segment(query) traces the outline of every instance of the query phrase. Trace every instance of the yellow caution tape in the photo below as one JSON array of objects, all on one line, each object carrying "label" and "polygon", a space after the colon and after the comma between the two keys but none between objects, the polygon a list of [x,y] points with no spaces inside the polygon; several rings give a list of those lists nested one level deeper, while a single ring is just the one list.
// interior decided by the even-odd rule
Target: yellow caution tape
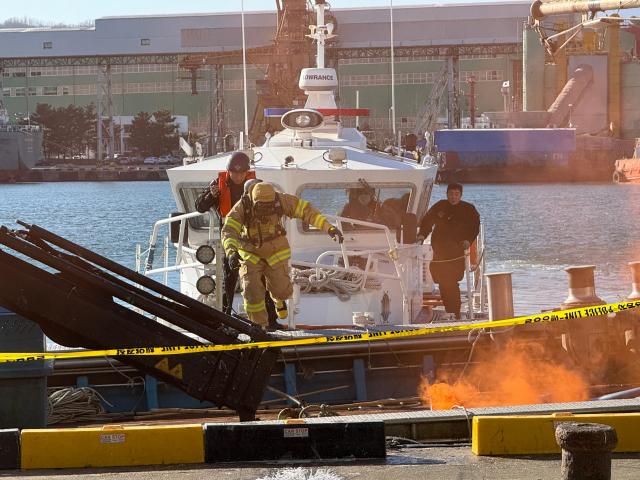
[{"label": "yellow caution tape", "polygon": [[467,323],[457,323],[419,328],[378,331],[329,336],[313,337],[291,340],[284,340],[218,345],[175,346],[122,348],[103,350],[88,350],[68,352],[20,353],[0,353],[0,363],[7,362],[73,358],[84,358],[108,356],[127,356],[174,355],[207,352],[215,352],[248,349],[278,348],[296,346],[388,340],[394,338],[421,336],[437,333],[533,324],[546,323],[614,314],[640,307],[640,300],[620,303],[582,307],[499,320]]}]

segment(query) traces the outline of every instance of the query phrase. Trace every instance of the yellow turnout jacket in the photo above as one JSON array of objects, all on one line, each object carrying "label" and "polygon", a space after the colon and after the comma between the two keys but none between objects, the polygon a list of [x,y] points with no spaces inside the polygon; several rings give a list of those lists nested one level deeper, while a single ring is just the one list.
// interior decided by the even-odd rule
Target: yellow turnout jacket
[{"label": "yellow turnout jacket", "polygon": [[[284,231],[280,232],[280,218],[278,214],[270,215],[264,222],[258,222],[252,212],[244,211],[249,202],[239,201],[234,206],[226,217],[221,233],[222,241],[226,256],[237,250],[244,262],[255,264],[264,259],[271,268],[283,261],[288,260],[291,256],[290,246]],[[298,218],[314,227],[327,233],[332,226],[321,212],[304,200],[293,195],[275,192],[283,215],[292,218]]]}]

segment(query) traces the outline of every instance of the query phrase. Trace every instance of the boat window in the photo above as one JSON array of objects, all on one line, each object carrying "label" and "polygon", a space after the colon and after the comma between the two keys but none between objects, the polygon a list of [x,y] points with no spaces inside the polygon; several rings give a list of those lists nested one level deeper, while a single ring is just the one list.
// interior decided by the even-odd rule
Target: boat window
[{"label": "boat window", "polygon": [[[344,217],[386,225],[391,228],[397,228],[402,220],[403,214],[407,212],[411,205],[413,186],[406,185],[400,186],[382,186],[362,181],[337,187],[334,184],[326,187],[322,186],[306,187],[300,192],[300,197],[309,202],[325,214]],[[366,230],[370,228],[360,225],[343,223],[343,229],[348,230]],[[315,230],[314,226],[302,225],[303,231],[311,231]]]},{"label": "boat window", "polygon": [[[179,189],[182,205],[185,212],[190,213],[196,211],[195,204],[196,199],[200,194],[206,185],[196,186],[183,187]],[[191,218],[188,220],[191,228],[196,229],[208,229],[210,216],[208,215],[204,215],[199,217]]]},{"label": "boat window", "polygon": [[421,193],[419,197],[418,203],[418,207],[416,212],[418,221],[427,213],[428,207],[432,191],[433,185],[432,181],[429,180],[424,182]]}]

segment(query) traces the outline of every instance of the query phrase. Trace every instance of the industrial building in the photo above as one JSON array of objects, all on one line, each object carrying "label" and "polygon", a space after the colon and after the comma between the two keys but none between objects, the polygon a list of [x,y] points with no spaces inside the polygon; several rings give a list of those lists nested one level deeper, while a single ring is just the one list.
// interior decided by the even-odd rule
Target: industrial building
[{"label": "industrial building", "polygon": [[[185,56],[207,52],[228,52],[241,48],[240,13],[100,17],[93,28],[78,29],[0,29],[0,64],[2,100],[12,117],[27,117],[39,102],[55,106],[97,104],[103,116],[124,117],[143,111],[170,110],[174,115],[187,116],[190,131],[217,136],[241,131],[243,123],[243,86],[241,65],[228,63],[219,67],[206,64],[193,73],[178,66]],[[472,102],[476,112],[523,109],[523,27],[530,13],[530,1],[512,0],[492,3],[474,4],[404,6],[394,7],[394,26],[396,105],[396,128],[404,132],[414,131],[417,116],[424,116],[426,107],[437,108],[436,116],[456,114],[447,102],[454,94],[458,125],[465,126]],[[370,118],[360,120],[361,128],[382,132],[390,132],[391,82],[389,8],[358,8],[332,10],[338,37],[329,49],[329,60],[338,69],[340,105],[371,108]],[[623,101],[621,135],[626,138],[640,136],[640,69],[633,34],[622,31],[620,43],[623,54],[622,97],[637,101]],[[276,11],[245,13],[247,47],[271,45],[276,32]],[[547,108],[558,92],[555,65],[548,65],[533,72],[538,100],[528,99],[538,109]],[[251,64],[248,75],[249,108],[250,116],[256,105],[256,82],[264,77],[265,64]],[[455,60],[456,88],[446,87],[452,56]],[[469,79],[474,82],[474,103],[469,99]],[[435,102],[431,90],[437,90],[439,99]],[[508,81],[509,93],[505,97],[504,84]],[[121,142],[115,138],[115,152]]]}]

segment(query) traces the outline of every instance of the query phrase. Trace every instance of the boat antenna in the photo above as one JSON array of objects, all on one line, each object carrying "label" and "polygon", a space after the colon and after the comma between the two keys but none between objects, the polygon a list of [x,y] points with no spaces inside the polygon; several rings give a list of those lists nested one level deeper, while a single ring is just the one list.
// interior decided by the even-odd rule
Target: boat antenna
[{"label": "boat antenna", "polygon": [[244,6],[244,0],[241,0],[241,19],[242,41],[243,74],[244,109],[244,135],[240,135],[240,150],[244,149],[244,140],[246,140],[249,145],[248,113],[247,82],[246,46],[245,29]]},{"label": "boat antenna", "polygon": [[396,134],[396,121],[395,98],[395,82],[394,47],[394,30],[393,7],[393,0],[390,0],[390,50],[391,72],[391,117],[393,137],[395,142]]}]

